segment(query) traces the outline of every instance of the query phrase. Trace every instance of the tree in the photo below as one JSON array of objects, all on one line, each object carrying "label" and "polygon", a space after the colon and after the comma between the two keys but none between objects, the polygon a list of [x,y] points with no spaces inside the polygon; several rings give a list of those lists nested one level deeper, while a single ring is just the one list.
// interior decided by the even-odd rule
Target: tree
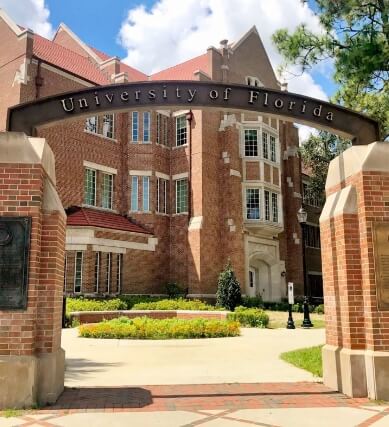
[{"label": "tree", "polygon": [[329,162],[350,146],[352,142],[338,137],[328,132],[322,131],[317,135],[311,135],[309,139],[301,146],[300,151],[304,165],[309,169],[311,178],[308,185],[308,198],[316,199],[323,203],[324,201],[324,191]]},{"label": "tree", "polygon": [[[273,36],[273,40],[285,60],[284,69],[291,65],[297,65],[302,73],[320,62],[329,58],[334,60],[335,73],[333,77],[339,88],[331,100],[342,105],[368,114],[379,122],[383,140],[389,136],[389,0],[314,0],[314,8],[324,31],[316,33],[309,30],[305,25],[301,25],[290,35],[286,29],[279,29]],[[300,0],[305,4],[308,0]]]},{"label": "tree", "polygon": [[217,306],[223,307],[231,311],[234,311],[235,307],[241,303],[241,292],[240,285],[236,277],[233,269],[229,261],[224,270],[220,273],[218,281],[218,286],[216,296],[216,302]]}]

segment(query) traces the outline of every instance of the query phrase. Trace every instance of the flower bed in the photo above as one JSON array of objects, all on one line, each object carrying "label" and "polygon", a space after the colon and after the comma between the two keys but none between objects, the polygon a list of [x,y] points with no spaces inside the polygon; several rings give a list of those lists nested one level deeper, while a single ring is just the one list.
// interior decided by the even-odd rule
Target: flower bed
[{"label": "flower bed", "polygon": [[145,317],[140,317],[132,319],[125,317],[119,317],[121,318],[101,322],[96,324],[86,324],[79,327],[79,337],[90,338],[121,339],[178,339],[227,337],[238,336],[240,333],[239,323],[234,321],[226,321],[203,319],[152,319]]}]

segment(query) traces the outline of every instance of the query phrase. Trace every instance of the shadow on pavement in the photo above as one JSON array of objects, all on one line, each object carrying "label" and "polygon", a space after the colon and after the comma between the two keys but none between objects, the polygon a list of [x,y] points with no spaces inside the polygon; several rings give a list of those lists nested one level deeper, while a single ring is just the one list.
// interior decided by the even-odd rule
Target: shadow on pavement
[{"label": "shadow on pavement", "polygon": [[80,358],[66,358],[65,365],[65,374],[67,379],[72,380],[78,380],[87,375],[90,376],[91,374],[109,370],[110,368],[123,366],[123,363],[109,363],[96,362],[92,360],[88,359]]}]

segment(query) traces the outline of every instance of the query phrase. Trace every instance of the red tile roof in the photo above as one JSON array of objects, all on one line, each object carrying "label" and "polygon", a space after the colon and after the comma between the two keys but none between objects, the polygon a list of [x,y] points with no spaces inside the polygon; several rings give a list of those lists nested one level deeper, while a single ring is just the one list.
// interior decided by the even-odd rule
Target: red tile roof
[{"label": "red tile roof", "polygon": [[70,72],[93,83],[105,85],[109,83],[106,76],[88,59],[62,46],[44,38],[34,33],[33,55],[53,65]]},{"label": "red tile roof", "polygon": [[117,230],[139,233],[146,234],[153,234],[141,226],[134,223],[129,219],[125,217],[115,213],[97,210],[90,208],[73,207],[68,209],[67,222],[67,226],[88,226],[106,228]]},{"label": "red tile roof", "polygon": [[150,76],[150,80],[193,80],[194,78],[193,72],[200,70],[206,73],[209,73],[208,58],[208,54],[204,54],[177,65],[166,69],[156,73]]}]

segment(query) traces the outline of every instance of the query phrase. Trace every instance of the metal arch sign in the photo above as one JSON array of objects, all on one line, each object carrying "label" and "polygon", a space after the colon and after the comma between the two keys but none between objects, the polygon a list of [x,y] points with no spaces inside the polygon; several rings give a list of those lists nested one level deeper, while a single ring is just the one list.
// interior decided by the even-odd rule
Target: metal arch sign
[{"label": "metal arch sign", "polygon": [[213,82],[185,81],[154,81],[92,87],[87,89],[52,96],[9,108],[7,120],[7,130],[22,132],[33,136],[35,128],[71,118],[85,117],[114,111],[118,112],[138,108],[177,108],[181,109],[214,108],[225,111],[230,110],[250,111],[272,115],[287,121],[295,122],[326,130],[353,139],[354,144],[365,144],[379,140],[379,130],[377,122],[366,116],[334,104],[288,92],[265,88],[260,88],[242,85]]}]

